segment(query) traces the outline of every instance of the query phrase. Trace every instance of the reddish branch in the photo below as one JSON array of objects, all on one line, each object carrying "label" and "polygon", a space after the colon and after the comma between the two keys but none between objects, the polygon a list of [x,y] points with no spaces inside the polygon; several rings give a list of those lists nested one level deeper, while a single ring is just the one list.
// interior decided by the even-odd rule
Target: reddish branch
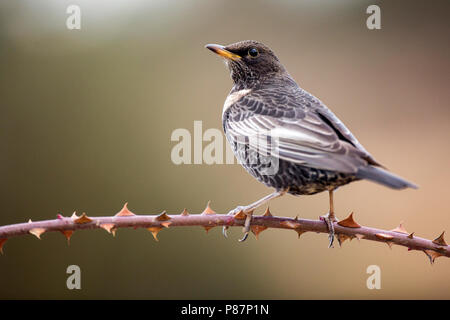
[{"label": "reddish branch", "polygon": [[[164,212],[158,215],[136,215],[129,211],[126,204],[124,208],[114,216],[94,217],[89,217],[84,213],[80,216],[64,217],[60,215],[54,220],[47,220],[9,225],[0,227],[0,252],[7,239],[21,235],[31,234],[39,238],[43,233],[55,231],[62,232],[68,241],[75,230],[104,228],[107,232],[115,234],[117,228],[146,228],[151,231],[156,240],[158,232],[165,228],[188,226],[202,226],[208,231],[211,227],[222,226],[244,226],[245,216],[242,212],[232,216],[215,213],[209,206],[200,214],[190,214],[185,210],[179,215],[169,215]],[[356,223],[351,213],[349,217],[335,224],[335,233],[341,245],[345,240],[355,238],[383,242],[390,246],[394,244],[406,247],[410,250],[419,250],[424,252],[432,264],[436,258],[441,256],[450,257],[450,247],[446,244],[442,233],[436,240],[430,240],[418,237],[412,233],[407,232],[402,225],[390,231],[362,226]],[[261,216],[254,216],[251,221],[251,229],[257,238],[259,233],[269,228],[287,229],[296,231],[300,235],[307,232],[329,233],[324,221],[272,216],[268,209],[265,214]]]}]

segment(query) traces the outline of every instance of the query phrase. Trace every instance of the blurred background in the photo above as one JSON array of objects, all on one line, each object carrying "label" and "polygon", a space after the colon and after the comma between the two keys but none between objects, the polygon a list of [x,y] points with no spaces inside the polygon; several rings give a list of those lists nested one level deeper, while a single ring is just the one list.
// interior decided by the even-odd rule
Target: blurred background
[{"label": "blurred background", "polygon": [[[269,45],[301,86],[322,100],[340,117],[376,159],[396,173],[420,185],[420,190],[394,191],[369,182],[357,182],[340,189],[334,199],[339,219],[354,211],[358,223],[390,230],[403,221],[407,230],[431,239],[450,229],[449,186],[450,55],[448,1],[336,1],[332,0],[278,1],[54,0],[8,0],[0,2],[0,200],[2,205],[0,225],[54,218],[58,212],[69,216],[74,211],[94,216],[115,214],[126,201],[134,213],[151,214],[164,210],[176,214],[186,207],[192,214],[201,212],[209,199],[215,211],[223,213],[262,197],[271,191],[248,175],[239,165],[174,165],[171,160],[171,132],[180,127],[193,132],[194,120],[203,120],[203,130],[221,127],[222,106],[232,84],[224,64],[203,46],[208,43],[226,44],[251,38]],[[39,241],[31,235],[8,240],[0,257],[0,298],[209,299],[336,299],[450,298],[450,259],[438,258],[432,267],[423,253],[366,241],[345,243],[342,248],[327,249],[327,235],[307,233],[298,241],[296,232],[269,230],[240,244],[241,228],[230,229],[230,239],[223,239],[220,228],[211,229],[207,236],[201,227],[162,230],[156,243],[148,230],[119,230],[115,238],[101,230],[75,232],[69,247],[61,234],[47,233]],[[277,215],[314,219],[328,211],[327,193],[305,197],[288,196],[271,202],[271,211]],[[72,264],[81,266],[82,290],[66,289],[66,267]],[[66,29],[67,7],[73,3],[81,7],[81,30]],[[366,8],[372,4],[380,5],[382,30],[368,30]],[[367,267],[374,264],[381,268],[381,290],[367,290]]]}]

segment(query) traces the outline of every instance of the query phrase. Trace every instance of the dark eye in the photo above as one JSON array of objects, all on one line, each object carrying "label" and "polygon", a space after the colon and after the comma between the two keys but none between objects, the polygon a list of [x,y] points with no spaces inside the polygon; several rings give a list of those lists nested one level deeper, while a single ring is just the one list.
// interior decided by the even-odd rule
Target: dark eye
[{"label": "dark eye", "polygon": [[257,49],[255,48],[250,48],[248,52],[248,54],[252,57],[257,57],[259,53]]}]

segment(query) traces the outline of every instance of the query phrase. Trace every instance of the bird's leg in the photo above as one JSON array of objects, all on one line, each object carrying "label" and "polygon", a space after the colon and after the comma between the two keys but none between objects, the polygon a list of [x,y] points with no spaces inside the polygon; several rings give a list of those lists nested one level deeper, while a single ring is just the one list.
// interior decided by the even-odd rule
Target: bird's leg
[{"label": "bird's leg", "polygon": [[[250,230],[250,226],[252,215],[254,210],[262,205],[275,198],[283,196],[288,190],[288,189],[277,191],[262,198],[246,206],[239,206],[229,212],[228,215],[234,215],[240,212],[246,213],[246,219],[244,225],[244,234],[243,238],[238,241],[242,241],[241,242],[246,240],[248,236]],[[223,234],[226,239],[227,237],[227,232],[228,226],[223,226]]]},{"label": "bird's leg", "polygon": [[321,217],[320,218],[326,223],[329,233],[329,248],[333,248],[334,237],[335,233],[334,232],[334,227],[333,223],[337,221],[334,211],[333,192],[333,190],[329,190],[329,200],[330,204],[329,212],[325,215]]}]

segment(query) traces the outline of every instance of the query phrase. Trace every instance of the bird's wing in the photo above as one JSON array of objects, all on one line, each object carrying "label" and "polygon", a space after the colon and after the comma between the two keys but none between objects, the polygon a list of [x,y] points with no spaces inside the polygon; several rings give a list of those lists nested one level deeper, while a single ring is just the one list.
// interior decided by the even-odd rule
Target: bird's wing
[{"label": "bird's wing", "polygon": [[372,156],[362,145],[345,125],[343,122],[338,119],[336,115],[320,102],[316,109],[316,112],[322,120],[328,124],[337,134],[341,140],[345,140],[351,144],[356,148],[365,154],[364,157],[366,161],[370,164],[375,166],[379,166],[384,167],[375,160]]},{"label": "bird's wing", "polygon": [[[224,127],[228,138],[238,143],[245,143],[252,149],[265,156],[269,155],[292,162],[301,164],[310,167],[347,173],[356,173],[359,167],[367,165],[369,154],[363,149],[358,149],[358,144],[354,145],[351,140],[347,139],[334,128],[331,120],[327,121],[318,113],[316,108],[306,104],[314,102],[310,100],[302,100],[297,97],[288,95],[274,95],[271,99],[257,94],[248,94],[237,101],[229,108],[226,121],[224,121]],[[274,101],[273,97],[276,97],[284,101]]]}]

